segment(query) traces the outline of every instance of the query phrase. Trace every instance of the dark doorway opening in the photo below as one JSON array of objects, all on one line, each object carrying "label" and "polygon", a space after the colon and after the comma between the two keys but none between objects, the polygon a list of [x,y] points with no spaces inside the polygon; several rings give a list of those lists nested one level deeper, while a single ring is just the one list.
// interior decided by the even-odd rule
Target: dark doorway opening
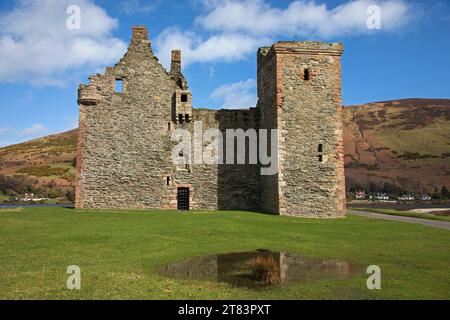
[{"label": "dark doorway opening", "polygon": [[183,187],[181,187],[177,189],[177,204],[178,210],[184,211],[188,211],[189,210],[190,202],[189,200],[190,196],[190,192],[189,188]]}]

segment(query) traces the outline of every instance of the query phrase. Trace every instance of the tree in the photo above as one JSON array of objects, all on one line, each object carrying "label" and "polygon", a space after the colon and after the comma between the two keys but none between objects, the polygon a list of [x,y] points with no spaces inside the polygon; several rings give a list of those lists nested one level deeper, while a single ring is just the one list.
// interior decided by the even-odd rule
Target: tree
[{"label": "tree", "polygon": [[450,199],[450,193],[448,189],[447,190],[446,186],[443,186],[441,190],[441,195],[443,198]]},{"label": "tree", "polygon": [[28,192],[38,191],[35,187],[38,181],[36,179],[21,175],[16,175],[12,177],[3,175],[0,175],[0,193],[13,196],[19,194],[23,194]]},{"label": "tree", "polygon": [[60,196],[60,192],[57,190],[50,190],[48,193],[48,198],[53,199],[58,198]]},{"label": "tree", "polygon": [[67,199],[71,202],[75,202],[75,191],[72,189],[71,189],[67,191],[66,194]]}]

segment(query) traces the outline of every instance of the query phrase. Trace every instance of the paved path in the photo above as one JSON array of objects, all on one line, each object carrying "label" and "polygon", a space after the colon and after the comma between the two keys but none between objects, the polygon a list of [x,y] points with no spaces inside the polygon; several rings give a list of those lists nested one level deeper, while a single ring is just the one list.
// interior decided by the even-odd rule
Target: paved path
[{"label": "paved path", "polygon": [[363,211],[358,211],[350,210],[348,211],[352,214],[369,218],[388,220],[420,224],[429,226],[439,228],[450,230],[450,222],[433,220],[401,216],[397,216],[385,214],[375,213]]}]

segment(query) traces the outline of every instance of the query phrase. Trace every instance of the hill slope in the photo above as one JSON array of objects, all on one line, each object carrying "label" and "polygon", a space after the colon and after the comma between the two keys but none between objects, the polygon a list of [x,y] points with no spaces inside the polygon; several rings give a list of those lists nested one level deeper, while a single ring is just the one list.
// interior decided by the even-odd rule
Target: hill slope
[{"label": "hill slope", "polygon": [[347,188],[357,185],[361,185],[367,188],[371,184],[379,187],[387,183],[405,190],[416,192],[432,192],[445,186],[450,186],[450,100],[409,99],[405,100],[381,102],[344,108],[344,143],[346,166]]},{"label": "hill slope", "polygon": [[[344,107],[344,136],[347,189],[362,188],[374,191],[400,189],[412,192],[424,192],[431,193],[445,186],[450,189],[450,100],[408,99],[404,100],[380,102],[354,106]],[[75,164],[77,129],[67,132],[38,139],[12,146],[0,148],[0,175],[9,176],[19,175],[32,177],[38,186],[56,187],[64,190],[72,188],[75,171]]]},{"label": "hill slope", "polygon": [[53,135],[19,144],[6,147],[0,149],[0,194],[7,194],[11,195],[29,192],[37,193],[45,197],[54,197],[65,196],[67,192],[73,189],[73,182],[75,177],[77,130],[70,131]]}]

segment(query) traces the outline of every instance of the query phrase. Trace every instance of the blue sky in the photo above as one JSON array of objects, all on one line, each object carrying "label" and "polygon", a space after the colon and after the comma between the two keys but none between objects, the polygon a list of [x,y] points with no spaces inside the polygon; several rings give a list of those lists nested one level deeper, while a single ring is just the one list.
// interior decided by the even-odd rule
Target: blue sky
[{"label": "blue sky", "polygon": [[[164,65],[169,63],[171,49],[178,48],[183,50],[183,68],[192,91],[195,107],[226,108],[240,108],[254,106],[256,99],[256,51],[258,47],[282,40],[315,40],[344,43],[345,51],[342,62],[343,98],[345,105],[385,100],[415,97],[426,98],[450,98],[450,1],[362,0],[307,1],[303,0],[188,0],[184,1],[110,0],[28,0],[8,1],[0,0],[0,147],[76,127],[78,114],[77,89],[79,83],[86,83],[90,74],[102,72],[106,65],[113,65],[123,54],[129,41],[132,25],[143,25],[149,28],[153,48]],[[80,29],[68,30],[66,22],[72,15],[66,11],[71,4],[80,7]],[[367,19],[374,17],[368,7],[374,5],[379,6],[381,29],[367,29]]]}]

